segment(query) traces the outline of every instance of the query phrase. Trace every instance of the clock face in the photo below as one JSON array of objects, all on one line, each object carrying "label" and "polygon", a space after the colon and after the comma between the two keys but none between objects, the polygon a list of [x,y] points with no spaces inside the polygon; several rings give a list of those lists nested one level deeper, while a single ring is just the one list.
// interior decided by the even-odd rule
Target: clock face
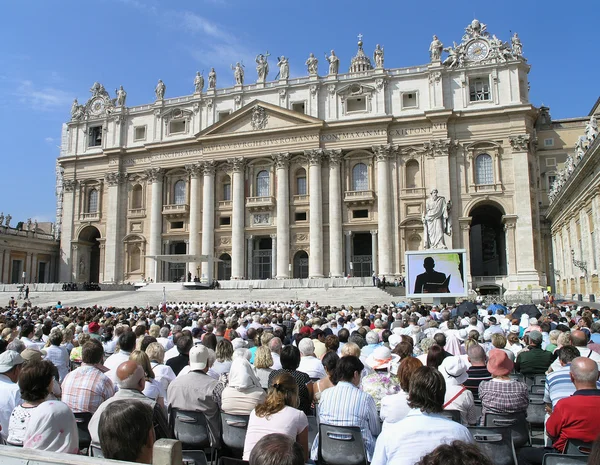
[{"label": "clock face", "polygon": [[480,61],[486,58],[489,52],[489,46],[485,41],[477,40],[469,44],[466,51],[466,54],[469,59],[473,61]]},{"label": "clock face", "polygon": [[91,113],[97,115],[103,112],[104,106],[104,102],[102,99],[98,98],[91,103],[90,110]]}]

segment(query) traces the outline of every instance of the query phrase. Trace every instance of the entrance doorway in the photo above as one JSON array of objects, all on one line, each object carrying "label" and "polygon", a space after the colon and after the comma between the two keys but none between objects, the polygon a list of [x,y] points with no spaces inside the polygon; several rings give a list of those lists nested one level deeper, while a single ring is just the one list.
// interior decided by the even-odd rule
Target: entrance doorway
[{"label": "entrance doorway", "polygon": [[39,262],[38,265],[37,282],[42,283],[43,283],[47,282],[46,269],[47,263],[45,262]]},{"label": "entrance doorway", "polygon": [[506,240],[502,220],[503,214],[499,208],[493,205],[486,204],[475,208],[469,213],[472,218],[469,243],[470,249],[470,267],[472,276],[507,276],[506,250]]},{"label": "entrance doorway", "polygon": [[98,240],[101,236],[99,230],[93,226],[87,226],[79,233],[78,241],[81,247],[81,254],[79,257],[79,261],[76,265],[78,268],[78,281],[83,282],[98,283],[100,280],[100,248]]},{"label": "entrance doorway", "polygon": [[306,251],[299,251],[294,255],[293,262],[293,278],[304,279],[308,278],[309,274],[309,259],[308,255]]},{"label": "entrance doorway", "polygon": [[253,272],[252,279],[270,279],[272,276],[272,239],[269,237],[260,237],[255,239],[253,257]]},{"label": "entrance doorway", "polygon": [[231,280],[231,256],[228,254],[223,254],[219,256],[220,263],[218,261],[217,274],[217,280],[221,281],[226,280]]},{"label": "entrance doorway", "polygon": [[352,241],[353,249],[352,261],[353,269],[353,276],[358,277],[367,277],[371,276],[373,272],[372,267],[372,237],[370,233],[354,233]]},{"label": "entrance doorway", "polygon": [[[186,280],[187,263],[168,263],[168,280],[171,282],[178,282]],[[170,254],[178,254],[185,255],[187,252],[186,242],[175,242],[169,245],[170,250]]]},{"label": "entrance doorway", "polygon": [[13,260],[12,263],[12,268],[11,281],[13,284],[17,284],[22,282],[23,262],[22,260]]}]

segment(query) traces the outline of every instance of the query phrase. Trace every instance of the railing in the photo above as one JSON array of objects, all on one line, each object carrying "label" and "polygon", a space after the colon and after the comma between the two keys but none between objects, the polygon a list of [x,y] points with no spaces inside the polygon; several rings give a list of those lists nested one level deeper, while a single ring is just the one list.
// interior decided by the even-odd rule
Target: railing
[{"label": "railing", "polygon": [[189,210],[189,205],[187,204],[173,204],[171,205],[164,205],[163,208],[163,214],[180,214],[187,213]]},{"label": "railing", "polygon": [[275,200],[273,196],[261,196],[259,197],[246,197],[246,203],[247,207],[266,207],[275,205]]},{"label": "railing", "polygon": [[39,239],[48,240],[55,240],[54,235],[46,233],[23,230],[5,226],[0,226],[0,234],[23,237],[31,237]]},{"label": "railing", "polygon": [[225,200],[221,201],[218,201],[218,209],[223,210],[231,209],[232,207],[232,201],[230,200]]},{"label": "railing", "polygon": [[501,285],[506,277],[508,276],[504,275],[499,275],[495,276],[472,276],[472,281],[474,286],[477,284],[494,284]]},{"label": "railing", "polygon": [[145,209],[141,208],[139,209],[129,209],[128,214],[129,217],[141,217],[145,216]]},{"label": "railing", "polygon": [[309,195],[307,194],[304,194],[300,195],[293,195],[293,203],[296,204],[302,204],[309,203]]},{"label": "railing", "polygon": [[424,196],[426,195],[426,188],[418,187],[416,188],[405,188],[401,190],[401,194],[404,196],[409,196],[413,195]]},{"label": "railing", "polygon": [[502,191],[502,185],[498,183],[499,184],[493,183],[495,184],[477,184],[473,185],[473,188],[475,192],[489,192]]},{"label": "railing", "polygon": [[99,220],[100,218],[100,212],[94,212],[92,213],[83,213],[81,214],[81,218],[82,220],[91,221]]},{"label": "railing", "polygon": [[345,191],[345,195],[344,200],[347,202],[363,202],[367,201],[369,202],[374,201],[375,195],[373,190],[364,190],[362,191]]}]

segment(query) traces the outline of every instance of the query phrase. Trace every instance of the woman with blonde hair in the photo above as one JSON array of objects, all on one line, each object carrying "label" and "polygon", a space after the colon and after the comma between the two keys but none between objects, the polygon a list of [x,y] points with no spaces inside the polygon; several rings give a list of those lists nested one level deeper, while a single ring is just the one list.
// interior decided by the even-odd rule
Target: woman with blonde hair
[{"label": "woman with blonde hair", "polygon": [[79,346],[73,348],[70,353],[70,360],[77,363],[81,363],[82,357],[82,348],[84,344],[90,340],[91,336],[87,333],[80,333],[77,341]]},{"label": "woman with blonde hair", "polygon": [[163,393],[167,392],[169,384],[177,378],[172,368],[164,364],[164,359],[165,351],[163,346],[159,342],[155,342],[148,345],[145,352],[149,359],[152,370],[155,376],[155,380],[161,384]]},{"label": "woman with blonde hair", "polygon": [[260,382],[263,389],[269,389],[268,380],[270,375],[273,370],[272,367],[274,363],[270,350],[267,346],[262,346],[257,349],[255,356],[254,365],[254,370]]},{"label": "woman with blonde hair", "polygon": [[274,433],[280,433],[290,437],[300,444],[303,450],[305,462],[308,458],[308,421],[306,415],[296,407],[299,407],[298,387],[292,375],[287,372],[283,372],[274,377],[272,385],[268,391],[266,400],[260,404],[251,412],[246,435],[243,456],[243,460],[248,460],[253,448],[260,439],[267,435]]},{"label": "woman with blonde hair", "polygon": [[136,349],[131,354],[129,359],[135,362],[143,368],[145,373],[145,387],[142,393],[147,397],[156,401],[160,406],[164,408],[164,399],[166,395],[162,388],[162,386],[159,382],[155,380],[155,375],[151,366],[150,360],[146,353]]}]

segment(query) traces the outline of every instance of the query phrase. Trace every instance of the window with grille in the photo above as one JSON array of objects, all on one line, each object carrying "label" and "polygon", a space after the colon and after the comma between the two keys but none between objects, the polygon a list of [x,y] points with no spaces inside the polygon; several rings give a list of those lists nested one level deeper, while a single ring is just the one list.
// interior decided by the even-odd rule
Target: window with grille
[{"label": "window with grille", "polygon": [[182,180],[180,180],[175,183],[174,190],[174,204],[179,205],[185,204],[185,182]]},{"label": "window with grille", "polygon": [[95,189],[93,189],[89,192],[88,197],[88,213],[94,213],[98,212],[98,191]]},{"label": "window with grille", "polygon": [[479,185],[494,184],[493,168],[492,159],[490,155],[486,154],[481,154],[476,158],[475,173],[475,183]]},{"label": "window with grille", "polygon": [[141,209],[143,204],[142,199],[142,186],[138,184],[137,184],[133,186],[132,191],[132,195],[131,208],[134,209]]},{"label": "window with grille", "polygon": [[352,174],[352,187],[354,191],[364,191],[369,189],[368,175],[368,171],[367,166],[363,163],[358,163],[353,167]]},{"label": "window with grille", "polygon": [[257,178],[257,187],[256,191],[258,197],[266,197],[270,195],[270,180],[269,173],[265,170],[263,170],[258,173]]},{"label": "window with grille", "polygon": [[231,199],[231,183],[229,182],[227,182],[223,184],[223,200],[226,201],[230,201]]},{"label": "window with grille", "polygon": [[482,101],[486,101],[491,100],[491,95],[489,83],[488,79],[477,78],[470,81],[470,101],[473,102]]},{"label": "window with grille", "polygon": [[306,176],[306,172],[303,168],[297,172],[296,179],[296,189],[297,195],[306,195],[307,191]]}]

